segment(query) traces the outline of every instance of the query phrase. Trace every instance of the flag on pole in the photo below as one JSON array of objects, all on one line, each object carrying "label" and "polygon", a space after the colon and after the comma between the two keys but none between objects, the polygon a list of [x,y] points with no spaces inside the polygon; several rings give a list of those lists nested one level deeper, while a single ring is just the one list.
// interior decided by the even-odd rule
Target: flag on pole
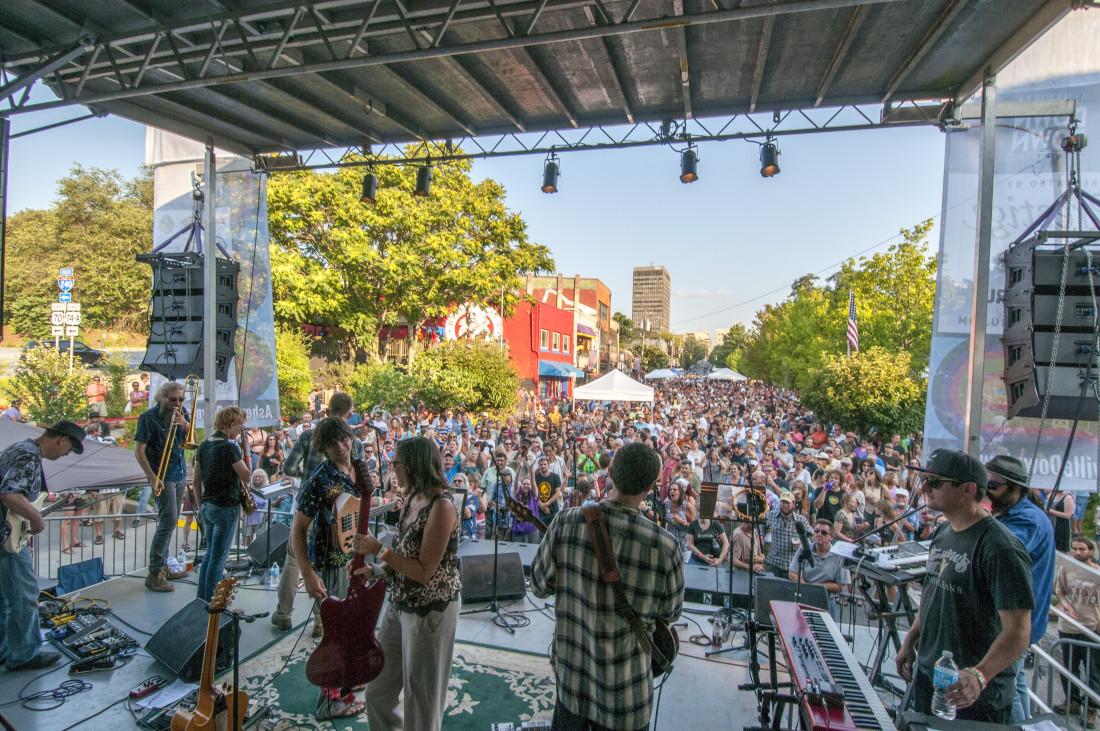
[{"label": "flag on pole", "polygon": [[850,290],[849,306],[847,326],[847,341],[851,351],[859,352],[859,336],[857,315],[855,301],[854,291]]}]

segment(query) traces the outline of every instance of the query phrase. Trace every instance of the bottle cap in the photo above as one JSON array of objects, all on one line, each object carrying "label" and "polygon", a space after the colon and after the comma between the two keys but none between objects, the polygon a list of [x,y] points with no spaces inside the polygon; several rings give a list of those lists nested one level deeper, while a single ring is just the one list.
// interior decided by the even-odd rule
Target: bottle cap
[{"label": "bottle cap", "polygon": [[953,653],[950,651],[944,651],[943,656],[945,658],[953,658]]}]

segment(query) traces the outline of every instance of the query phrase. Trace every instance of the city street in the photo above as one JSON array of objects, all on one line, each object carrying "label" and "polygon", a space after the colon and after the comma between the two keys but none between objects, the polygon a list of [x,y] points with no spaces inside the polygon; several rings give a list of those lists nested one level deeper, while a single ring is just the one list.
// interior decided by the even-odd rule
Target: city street
[{"label": "city street", "polygon": [[[13,376],[22,349],[11,347],[0,347],[0,363],[3,367],[2,376]],[[141,348],[108,348],[107,353],[124,352],[130,373],[137,372],[145,350]]]}]

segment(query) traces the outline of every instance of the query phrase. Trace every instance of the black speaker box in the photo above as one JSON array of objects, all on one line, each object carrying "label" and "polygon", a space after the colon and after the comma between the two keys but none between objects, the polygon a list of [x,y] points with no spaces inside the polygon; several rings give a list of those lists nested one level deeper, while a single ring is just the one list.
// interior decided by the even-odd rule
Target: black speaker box
[{"label": "black speaker box", "polygon": [[[802,583],[799,591],[798,583],[777,577],[761,577],[756,578],[755,587],[755,619],[759,624],[771,627],[773,622],[770,607],[771,601],[781,601],[796,602],[823,610],[829,611],[829,597],[827,589],[821,585]],[[801,594],[796,599],[796,593]]]},{"label": "black speaker box", "polygon": [[[494,556],[490,554],[460,557],[460,575],[462,583],[461,597],[464,603],[478,603],[491,601],[493,597],[492,585]],[[518,553],[508,552],[498,554],[496,599],[501,600],[512,600],[524,598],[526,591],[522,560]]]},{"label": "black speaker box", "polygon": [[[167,667],[184,682],[195,682],[201,674],[205,647],[205,639],[210,616],[204,603],[196,598],[169,619],[146,644],[145,648],[148,653]],[[231,666],[234,642],[232,621],[227,613],[223,612],[218,615],[220,630],[215,665],[215,673]]]},{"label": "black speaker box", "polygon": [[255,566],[265,568],[270,567],[273,563],[277,563],[281,566],[285,565],[287,544],[290,536],[290,528],[283,523],[272,522],[267,530],[254,537],[247,550],[247,554]]}]

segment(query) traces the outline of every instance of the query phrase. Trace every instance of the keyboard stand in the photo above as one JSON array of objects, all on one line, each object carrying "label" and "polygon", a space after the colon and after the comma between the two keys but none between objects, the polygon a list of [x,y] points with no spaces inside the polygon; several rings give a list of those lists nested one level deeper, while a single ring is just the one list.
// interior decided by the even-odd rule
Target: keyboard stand
[{"label": "keyboard stand", "polygon": [[896,695],[898,691],[885,677],[882,672],[882,666],[892,645],[895,655],[901,649],[902,641],[897,623],[900,618],[905,617],[911,625],[915,618],[915,611],[909,596],[907,583],[895,585],[898,593],[891,608],[888,598],[889,585],[882,580],[874,579],[878,596],[877,600],[872,599],[863,587],[860,587],[869,606],[873,607],[877,616],[878,626],[877,644],[878,648],[874,662],[868,672],[868,679],[872,685],[887,690]]}]

